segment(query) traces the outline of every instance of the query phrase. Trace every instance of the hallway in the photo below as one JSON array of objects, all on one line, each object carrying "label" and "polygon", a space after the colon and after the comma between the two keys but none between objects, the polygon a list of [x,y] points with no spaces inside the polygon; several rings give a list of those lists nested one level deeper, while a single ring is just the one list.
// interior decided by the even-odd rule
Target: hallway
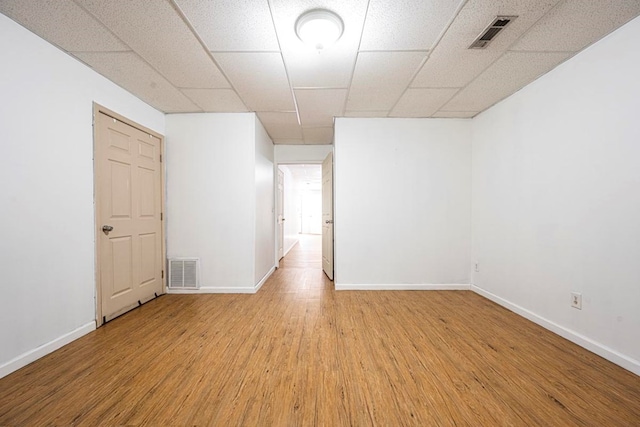
[{"label": "hallway", "polygon": [[640,419],[640,378],[469,291],[333,291],[333,285],[320,270],[320,236],[303,236],[258,294],[165,295],[111,322],[96,331],[0,380],[0,425],[245,425],[249,426],[452,425],[494,426],[499,425],[632,425]]},{"label": "hallway", "polygon": [[322,236],[314,234],[298,234],[299,241],[282,260],[280,266],[282,268],[298,268],[317,269],[321,268],[322,260]]}]

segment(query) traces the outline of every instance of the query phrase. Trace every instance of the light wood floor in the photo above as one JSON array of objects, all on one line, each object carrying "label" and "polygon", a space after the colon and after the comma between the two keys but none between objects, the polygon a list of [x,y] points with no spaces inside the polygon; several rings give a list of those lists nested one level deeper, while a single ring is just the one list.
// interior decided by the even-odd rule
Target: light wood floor
[{"label": "light wood floor", "polygon": [[315,237],[298,244],[271,278],[256,295],[165,295],[125,315],[52,354],[0,380],[0,425],[149,425],[292,426],[405,425],[428,426],[640,426],[640,378],[580,348],[473,293],[462,291],[336,292],[320,270],[319,239]]}]

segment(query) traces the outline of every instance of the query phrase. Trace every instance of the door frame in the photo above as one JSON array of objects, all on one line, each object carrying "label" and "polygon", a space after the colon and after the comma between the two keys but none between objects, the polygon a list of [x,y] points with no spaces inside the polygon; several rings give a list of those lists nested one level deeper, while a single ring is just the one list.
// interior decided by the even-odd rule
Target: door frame
[{"label": "door frame", "polygon": [[[322,261],[322,271],[331,281],[335,283],[335,231],[334,227],[335,209],[335,194],[334,175],[334,152],[329,152],[322,163],[322,183],[321,187],[322,199],[322,234],[323,238]],[[324,180],[325,164],[328,160],[331,169],[329,173],[331,184],[329,187],[330,191],[331,209],[329,210],[331,217],[330,221],[331,253],[331,275],[325,270],[324,259],[325,252],[324,247],[324,231],[325,221],[324,217],[325,213],[324,209],[325,195],[325,187]]]},{"label": "door frame", "polygon": [[164,136],[101,105],[94,102],[92,115],[93,137],[93,168],[94,212],[94,237],[95,289],[96,327],[103,326],[101,280],[100,245],[100,231],[98,221],[98,216],[101,206],[98,197],[98,182],[96,178],[96,174],[97,168],[96,147],[98,140],[98,134],[96,123],[98,115],[102,113],[112,118],[160,139],[161,170],[161,212],[162,216],[161,237],[162,246],[161,250],[162,254],[162,268],[163,274],[161,280],[163,293],[166,293],[166,288],[167,274],[165,274],[166,266],[166,209],[165,202],[166,198],[165,187],[165,158],[164,151],[165,145]]},{"label": "door frame", "polygon": [[[276,257],[279,262],[284,256],[284,229],[285,225],[284,222],[287,218],[284,218],[284,194],[285,190],[284,185],[284,172],[278,167],[276,171],[277,172],[276,193],[276,239],[277,243],[276,248]],[[282,192],[280,186],[280,179],[282,175]],[[282,249],[282,256],[280,256],[280,252]],[[275,266],[279,269],[279,264]]]},{"label": "door frame", "polygon": [[[278,170],[279,166],[296,165],[316,165],[321,167],[324,159],[322,160],[290,160],[274,161],[274,203],[277,203],[277,178]],[[279,268],[280,264],[278,257],[277,238],[277,214],[274,222],[276,227],[274,234],[275,244],[275,262],[276,268]],[[335,190],[335,179],[334,181],[333,186]],[[334,252],[335,250],[335,238],[334,240]],[[335,205],[334,207],[334,218],[335,216]],[[334,276],[335,274],[335,268],[334,270]],[[331,152],[333,153],[333,149]],[[284,253],[284,247],[283,250]]]}]

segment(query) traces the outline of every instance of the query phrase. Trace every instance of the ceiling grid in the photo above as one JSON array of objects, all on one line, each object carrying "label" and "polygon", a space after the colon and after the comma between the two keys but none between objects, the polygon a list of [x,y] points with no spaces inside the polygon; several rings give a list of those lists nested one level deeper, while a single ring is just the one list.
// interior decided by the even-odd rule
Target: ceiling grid
[{"label": "ceiling grid", "polygon": [[[1,12],[166,114],[170,113],[255,111],[275,144],[332,144],[334,117],[408,117],[471,118],[504,99],[640,14],[640,2],[636,0],[429,0],[154,0],[0,0]],[[337,13],[345,27],[341,37],[335,44],[320,51],[306,47],[296,35],[295,22],[304,13],[317,8]],[[467,49],[498,15],[518,16],[484,49]]]}]

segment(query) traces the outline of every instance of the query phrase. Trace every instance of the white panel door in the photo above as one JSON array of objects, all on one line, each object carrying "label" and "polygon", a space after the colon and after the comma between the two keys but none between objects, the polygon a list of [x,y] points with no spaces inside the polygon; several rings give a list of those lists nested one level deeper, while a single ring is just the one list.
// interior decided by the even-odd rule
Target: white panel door
[{"label": "white panel door", "polygon": [[162,210],[161,139],[100,112],[96,118],[95,164],[96,194],[96,224],[98,228],[98,238],[99,288],[103,320],[107,321],[131,309],[163,292]]},{"label": "white panel door", "polygon": [[333,281],[333,268],[334,264],[333,253],[334,246],[333,237],[333,165],[332,152],[323,160],[322,169],[322,263],[325,274]]}]

